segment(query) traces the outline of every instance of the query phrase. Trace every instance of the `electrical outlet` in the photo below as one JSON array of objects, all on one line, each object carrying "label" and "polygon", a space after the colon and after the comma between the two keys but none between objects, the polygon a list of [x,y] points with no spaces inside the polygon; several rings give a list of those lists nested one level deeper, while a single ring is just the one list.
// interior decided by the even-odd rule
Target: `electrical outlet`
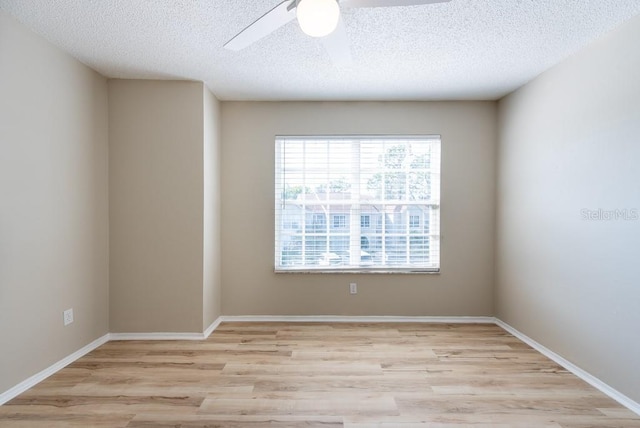
[{"label": "electrical outlet", "polygon": [[73,308],[71,308],[69,309],[64,311],[63,314],[63,318],[64,326],[66,326],[74,322]]},{"label": "electrical outlet", "polygon": [[350,283],[350,294],[357,294],[357,283]]}]

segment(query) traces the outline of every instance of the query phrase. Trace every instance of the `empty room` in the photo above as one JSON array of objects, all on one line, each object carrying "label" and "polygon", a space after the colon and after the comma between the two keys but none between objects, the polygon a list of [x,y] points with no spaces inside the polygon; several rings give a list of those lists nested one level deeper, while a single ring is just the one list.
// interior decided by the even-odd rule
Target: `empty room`
[{"label": "empty room", "polygon": [[0,0],[0,427],[283,427],[406,428],[431,427],[640,427],[640,0],[601,1],[425,0]]}]

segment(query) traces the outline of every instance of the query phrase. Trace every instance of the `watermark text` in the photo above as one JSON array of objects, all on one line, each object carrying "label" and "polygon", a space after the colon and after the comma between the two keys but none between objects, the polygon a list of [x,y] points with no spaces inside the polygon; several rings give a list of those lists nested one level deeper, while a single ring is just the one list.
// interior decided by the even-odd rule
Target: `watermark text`
[{"label": "watermark text", "polygon": [[584,208],[580,210],[581,215],[581,219],[585,221],[636,221],[640,220],[640,210],[635,208],[613,209],[604,209],[600,208],[596,209],[590,209]]}]

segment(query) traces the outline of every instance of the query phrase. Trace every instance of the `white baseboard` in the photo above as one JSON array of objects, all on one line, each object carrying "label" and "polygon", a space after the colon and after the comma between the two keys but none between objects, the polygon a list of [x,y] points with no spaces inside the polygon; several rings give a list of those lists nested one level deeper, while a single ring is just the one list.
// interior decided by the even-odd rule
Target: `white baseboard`
[{"label": "white baseboard", "polygon": [[222,317],[218,317],[203,333],[203,339],[205,339],[209,337],[215,329],[219,326],[222,321]]},{"label": "white baseboard", "polygon": [[202,333],[109,333],[99,338],[75,352],[38,373],[32,376],[15,386],[4,392],[0,393],[0,405],[4,404],[68,365],[100,346],[109,341],[120,340],[204,340],[217,328],[222,321],[220,316]]},{"label": "white baseboard", "polygon": [[297,316],[251,316],[220,316],[202,333],[110,333],[99,338],[68,356],[6,391],[0,394],[0,405],[4,404],[86,354],[107,342],[113,340],[205,340],[223,322],[334,322],[357,323],[401,323],[405,322],[424,323],[490,323],[498,325],[539,352],[563,367],[630,410],[640,415],[640,404],[611,387],[599,379],[497,318],[480,316],[474,317],[459,316],[455,317],[445,316],[441,317],[419,316]]},{"label": "white baseboard", "polygon": [[493,324],[496,318],[490,317],[478,316],[474,317],[460,316],[352,316],[330,315],[302,316],[281,316],[259,315],[249,315],[245,316],[221,316],[222,322],[329,322],[352,323],[488,323]]},{"label": "white baseboard", "polygon": [[126,341],[135,340],[203,340],[209,337],[209,336],[219,325],[222,321],[222,317],[218,317],[205,331],[201,333],[179,332],[159,332],[137,333],[110,333],[109,340],[113,341],[120,340],[128,340]]},{"label": "white baseboard", "polygon": [[639,415],[640,415],[640,404],[618,391],[599,379],[537,342],[501,320],[496,318],[495,323],[516,337],[578,377],[591,385],[622,405]]},{"label": "white baseboard", "polygon": [[424,323],[489,323],[498,325],[539,352],[563,367],[630,410],[640,415],[640,404],[616,390],[604,382],[515,329],[501,320],[494,317],[485,317],[481,316],[475,317],[458,316],[454,317],[448,316],[437,317],[425,316],[406,317],[402,316],[265,316],[248,315],[250,316],[221,316],[221,322],[323,322],[388,323],[413,322]]},{"label": "white baseboard", "polygon": [[97,339],[45,369],[23,381],[6,391],[0,394],[0,405],[4,404],[47,378],[91,351],[109,341],[109,334],[105,334],[105,335]]},{"label": "white baseboard", "polygon": [[157,340],[155,341],[164,340],[202,340],[204,337],[203,333],[173,332],[150,332],[148,333],[110,333],[110,341],[130,341],[139,340],[150,341]]}]

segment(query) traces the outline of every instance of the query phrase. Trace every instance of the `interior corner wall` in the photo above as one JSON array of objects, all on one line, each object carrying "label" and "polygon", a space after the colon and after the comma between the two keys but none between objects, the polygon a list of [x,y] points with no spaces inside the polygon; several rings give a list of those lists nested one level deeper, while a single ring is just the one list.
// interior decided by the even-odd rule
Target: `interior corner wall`
[{"label": "interior corner wall", "polygon": [[204,332],[221,314],[221,302],[220,225],[220,113],[220,103],[210,91],[203,84],[203,108],[204,130],[203,153],[204,179],[203,242],[203,327]]},{"label": "interior corner wall", "polygon": [[[107,84],[106,79],[34,34],[0,10],[0,327],[0,394],[108,333],[108,161]],[[75,322],[63,327],[63,311],[73,307]]]},{"label": "interior corner wall", "polygon": [[198,82],[134,80],[109,80],[109,184],[110,258],[110,332],[203,332],[203,275],[204,167],[203,154],[204,122],[203,84]]},{"label": "interior corner wall", "polygon": [[[497,102],[222,102],[222,109],[222,303],[224,315],[305,315],[492,316],[493,312],[495,158]],[[442,156],[441,229],[441,274],[274,274],[274,139],[276,135],[305,135],[309,134],[442,134]],[[358,295],[351,296],[348,292],[349,282],[358,282]]]},{"label": "interior corner wall", "polygon": [[640,266],[638,262],[640,235],[640,140],[640,48],[640,17],[637,17],[504,99],[499,104],[499,165],[497,212],[497,263],[496,311],[499,318],[636,401],[640,403],[640,335]]}]

